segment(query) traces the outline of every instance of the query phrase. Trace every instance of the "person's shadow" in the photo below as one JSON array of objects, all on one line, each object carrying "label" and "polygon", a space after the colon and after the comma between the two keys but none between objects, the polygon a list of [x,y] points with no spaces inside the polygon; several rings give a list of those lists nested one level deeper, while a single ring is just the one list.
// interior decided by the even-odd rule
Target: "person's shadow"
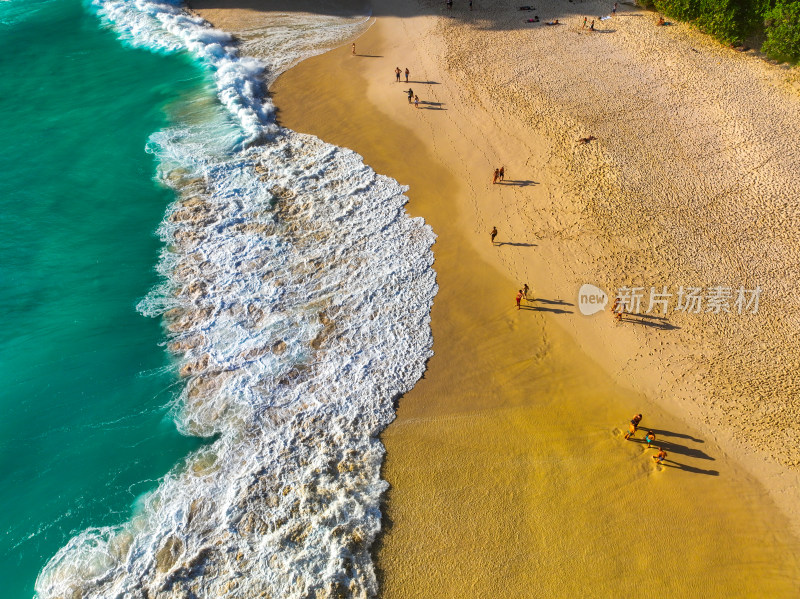
[{"label": "person's shadow", "polygon": [[506,179],[497,182],[498,185],[502,185],[519,186],[521,187],[533,185],[538,185],[538,182],[531,180],[510,180]]},{"label": "person's shadow", "polygon": [[676,462],[668,459],[664,459],[660,465],[665,467],[674,468],[685,471],[697,474],[702,474],[712,476],[719,476],[719,472],[715,470],[706,470],[690,466]]},{"label": "person's shadow", "polygon": [[[553,306],[574,306],[570,303],[562,300],[550,300],[543,298],[538,298],[532,297],[527,304],[521,304],[520,309],[539,312],[548,312],[556,314],[572,314],[572,311],[563,309],[558,307],[550,307]],[[537,303],[546,305],[536,305]]]},{"label": "person's shadow", "polygon": [[516,247],[537,247],[537,244],[530,243],[516,242],[496,242],[495,245],[498,246],[507,246],[505,245]]}]

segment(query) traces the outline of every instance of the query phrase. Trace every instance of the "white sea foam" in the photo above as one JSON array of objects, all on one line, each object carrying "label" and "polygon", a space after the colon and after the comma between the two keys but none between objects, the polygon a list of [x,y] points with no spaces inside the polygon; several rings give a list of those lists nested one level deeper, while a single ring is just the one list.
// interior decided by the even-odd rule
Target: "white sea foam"
[{"label": "white sea foam", "polygon": [[[131,43],[160,50],[188,49],[213,70],[220,100],[235,120],[212,110],[206,120],[156,133],[148,148],[160,157],[160,177],[180,194],[159,231],[166,245],[159,268],[166,282],[141,302],[140,309],[151,316],[164,315],[172,350],[178,354],[186,386],[176,407],[177,423],[185,433],[217,437],[166,476],[156,490],[141,499],[131,520],[116,527],[87,530],[72,539],[47,565],[35,584],[39,597],[260,597],[369,597],[378,592],[369,549],[380,528],[380,501],[387,484],[379,478],[384,450],[376,435],[394,418],[394,400],[417,382],[431,353],[429,314],[436,287],[430,248],[435,236],[427,225],[405,214],[403,190],[396,181],[377,175],[353,152],[275,126],[269,102],[261,98],[262,65],[238,58],[230,39],[171,4],[112,0],[100,3],[99,12]],[[274,64],[291,64],[291,56],[278,58]]]}]

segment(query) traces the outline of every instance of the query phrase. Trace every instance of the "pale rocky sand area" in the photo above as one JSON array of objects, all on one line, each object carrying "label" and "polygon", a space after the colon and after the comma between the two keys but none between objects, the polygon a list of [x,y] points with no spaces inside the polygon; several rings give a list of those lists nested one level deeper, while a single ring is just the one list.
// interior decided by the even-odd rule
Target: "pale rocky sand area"
[{"label": "pale rocky sand area", "polygon": [[[621,381],[632,381],[656,400],[676,409],[704,430],[751,455],[751,464],[766,458],[778,495],[791,494],[797,509],[796,476],[800,462],[800,400],[797,281],[800,277],[800,145],[797,140],[800,105],[795,72],[724,47],[685,25],[654,27],[654,14],[623,3],[616,18],[597,23],[599,32],[581,31],[582,16],[608,14],[610,3],[537,2],[541,20],[560,18],[564,26],[519,26],[524,14],[501,2],[480,4],[493,15],[490,28],[477,16],[439,20],[434,29],[443,41],[441,58],[463,94],[449,103],[481,105],[500,129],[530,131],[547,138],[544,164],[518,155],[511,172],[537,173],[546,170],[558,189],[517,189],[515,201],[479,211],[487,225],[504,217],[516,237],[528,231],[561,247],[559,253],[575,257],[550,266],[552,289],[572,291],[584,282],[595,282],[613,294],[620,286],[670,286],[673,295],[679,286],[763,288],[757,315],[669,314],[668,322],[680,328],[665,331],[633,325],[594,324],[605,341],[589,353],[604,354]],[[518,280],[534,279],[538,268],[509,257],[507,266]],[[579,339],[586,321],[570,324]],[[598,140],[576,145],[577,139],[592,135]]]}]

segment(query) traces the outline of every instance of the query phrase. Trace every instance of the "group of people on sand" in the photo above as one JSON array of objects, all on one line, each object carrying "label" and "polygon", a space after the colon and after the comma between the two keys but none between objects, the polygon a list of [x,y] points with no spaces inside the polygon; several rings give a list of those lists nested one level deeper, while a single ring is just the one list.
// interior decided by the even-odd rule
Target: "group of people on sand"
[{"label": "group of people on sand", "polygon": [[[413,89],[409,88],[406,93],[407,93],[408,101],[409,105],[413,103],[416,108],[419,108],[420,101],[418,95],[414,94]],[[408,68],[405,68],[404,72],[398,67],[396,67],[395,72],[396,82],[401,82],[401,75],[404,74],[405,76],[405,82],[408,83],[409,81],[410,72]]]},{"label": "group of people on sand", "polygon": [[[524,283],[521,289],[519,289],[515,299],[517,310],[521,309],[521,304],[522,298],[529,302],[535,301],[534,300],[533,296],[528,296],[531,290],[528,284]],[[498,234],[497,228],[493,226],[490,234],[492,245],[495,245],[495,239]]]},{"label": "group of people on sand", "polygon": [[[652,457],[656,462],[658,464],[662,464],[668,453],[661,447],[655,447],[654,442],[656,438],[655,433],[651,430],[647,430],[644,437],[644,441],[648,448],[653,447],[658,450],[658,453]],[[629,431],[624,436],[625,439],[635,438],[635,436],[642,418],[642,414],[636,414],[631,420],[629,424]]]},{"label": "group of people on sand", "polygon": [[418,96],[414,93],[412,87],[407,90],[408,101],[409,105],[413,103],[416,108],[419,108],[419,100]]},{"label": "group of people on sand", "polygon": [[504,165],[499,168],[496,168],[494,172],[492,184],[496,184],[499,180],[500,182],[504,181],[505,171]]},{"label": "group of people on sand", "polygon": [[519,290],[516,296],[516,306],[518,310],[521,309],[521,300],[524,299],[527,301],[533,301],[533,298],[528,296],[530,289],[527,283],[524,283],[523,288]]}]

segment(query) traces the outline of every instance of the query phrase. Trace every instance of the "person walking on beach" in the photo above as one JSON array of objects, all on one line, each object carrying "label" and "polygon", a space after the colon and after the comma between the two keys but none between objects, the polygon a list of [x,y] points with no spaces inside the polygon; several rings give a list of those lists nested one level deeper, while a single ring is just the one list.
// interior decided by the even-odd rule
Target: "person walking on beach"
[{"label": "person walking on beach", "polygon": [[501,166],[499,170],[499,180],[502,181],[504,180],[505,171],[504,166]]},{"label": "person walking on beach", "polygon": [[470,0],[469,3],[469,10],[472,11],[473,9],[473,0]]},{"label": "person walking on beach", "polygon": [[584,17],[584,20],[581,28],[584,29],[586,28],[588,18],[586,17]]},{"label": "person walking on beach", "polygon": [[522,290],[519,290],[517,295],[516,296],[516,304],[518,311],[520,308],[520,303],[523,296],[523,294]]},{"label": "person walking on beach", "polygon": [[593,19],[590,25],[589,29],[590,31],[594,31],[595,30],[594,26],[595,22],[595,20]]},{"label": "person walking on beach", "polygon": [[399,67],[396,67],[395,72],[396,78],[396,82],[400,82],[401,81],[400,76],[401,78],[401,71]]},{"label": "person walking on beach", "polygon": [[645,444],[646,442],[649,448],[651,445],[655,440],[655,435],[652,431],[648,430],[644,438]]},{"label": "person walking on beach", "polygon": [[493,177],[493,184],[496,184],[499,178],[500,174],[500,169],[495,169]]},{"label": "person walking on beach", "polygon": [[617,10],[618,4],[616,1],[613,6],[612,12],[612,16],[615,16]]},{"label": "person walking on beach", "polygon": [[642,418],[642,414],[636,414],[631,420],[629,424],[629,432],[625,434],[625,438],[627,441],[630,437],[634,437]]},{"label": "person walking on beach", "polygon": [[490,232],[492,245],[496,244],[495,243],[495,237],[497,236],[498,232],[496,228],[497,227],[493,227],[491,233]]},{"label": "person walking on beach", "polygon": [[356,46],[354,42],[352,45],[352,55],[356,56]]},{"label": "person walking on beach", "polygon": [[657,449],[659,450],[658,454],[657,454],[651,457],[656,461],[657,464],[662,464],[667,455],[667,452],[662,448],[658,447]]},{"label": "person walking on beach", "polygon": [[[409,78],[410,72],[408,68],[405,68],[405,82],[409,82]],[[399,79],[399,73],[398,75],[398,81]]]},{"label": "person walking on beach", "polygon": [[528,293],[530,289],[527,283],[524,283],[522,291],[525,299],[528,300]]},{"label": "person walking on beach", "polygon": [[417,95],[415,95],[414,98],[414,102],[415,108],[419,109],[419,99]]},{"label": "person walking on beach", "polygon": [[621,299],[618,295],[614,301],[611,310],[615,320],[620,321],[622,320],[622,314],[624,307],[620,309],[620,303]]},{"label": "person walking on beach", "polygon": [[408,93],[407,91],[408,97],[408,103],[411,104],[414,96],[413,89],[409,88]]}]

